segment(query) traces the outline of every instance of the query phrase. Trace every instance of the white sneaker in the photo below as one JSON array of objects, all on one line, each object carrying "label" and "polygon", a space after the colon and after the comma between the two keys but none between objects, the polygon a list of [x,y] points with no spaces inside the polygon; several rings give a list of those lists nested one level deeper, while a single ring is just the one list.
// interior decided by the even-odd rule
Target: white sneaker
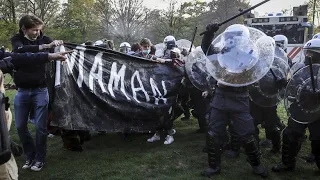
[{"label": "white sneaker", "polygon": [[31,166],[35,163],[32,161],[27,160],[23,166],[22,169],[27,169],[31,168]]},{"label": "white sneaker", "polygon": [[48,138],[54,138],[56,136],[50,133],[48,134]]},{"label": "white sneaker", "polygon": [[164,142],[165,145],[168,145],[174,142],[174,140],[173,136],[167,135],[166,140]]},{"label": "white sneaker", "polygon": [[31,168],[31,170],[36,171],[40,171],[43,167],[45,163],[43,162],[36,162]]},{"label": "white sneaker", "polygon": [[159,141],[160,140],[160,136],[158,134],[154,134],[152,137],[147,140],[147,142],[153,143],[151,142]]}]

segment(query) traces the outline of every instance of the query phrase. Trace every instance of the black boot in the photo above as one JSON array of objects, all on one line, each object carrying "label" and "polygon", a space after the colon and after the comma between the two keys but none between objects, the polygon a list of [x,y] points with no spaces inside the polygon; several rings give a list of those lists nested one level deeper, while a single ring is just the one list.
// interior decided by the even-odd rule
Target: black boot
[{"label": "black boot", "polygon": [[320,140],[316,141],[312,141],[311,143],[312,149],[312,153],[314,154],[315,160],[316,163],[318,168],[320,169]]},{"label": "black boot", "polygon": [[280,129],[276,128],[277,129],[272,130],[270,136],[270,138],[272,142],[272,149],[270,151],[271,153],[276,154],[280,152],[281,146],[281,135],[280,137],[281,132]]},{"label": "black boot", "polygon": [[253,170],[254,173],[261,176],[262,177],[266,177],[268,176],[267,172],[263,166],[260,163],[261,152],[260,151],[259,146],[254,136],[251,136],[248,141],[244,144],[245,151],[248,157],[247,159],[251,166],[252,166]]},{"label": "black boot", "polygon": [[231,128],[230,130],[230,149],[226,151],[224,152],[226,153],[224,153],[227,158],[231,159],[235,159],[239,157],[240,153],[240,143],[241,145],[239,137]]},{"label": "black boot", "polygon": [[221,147],[221,143],[215,140],[215,137],[208,134],[207,139],[208,160],[209,166],[206,170],[202,172],[202,176],[210,177],[216,174],[219,174],[221,170],[221,151],[222,151]]},{"label": "black boot", "polygon": [[295,138],[293,134],[290,134],[285,130],[283,134],[282,154],[282,163],[274,166],[272,167],[272,171],[275,172],[293,171],[295,168],[296,161],[296,157],[300,149],[301,145],[301,139],[297,138]]}]

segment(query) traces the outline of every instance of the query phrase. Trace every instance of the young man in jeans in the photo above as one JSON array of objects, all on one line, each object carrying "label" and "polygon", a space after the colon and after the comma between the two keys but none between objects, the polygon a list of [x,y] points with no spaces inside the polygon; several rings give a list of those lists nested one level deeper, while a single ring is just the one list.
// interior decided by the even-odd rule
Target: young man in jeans
[{"label": "young man in jeans", "polygon": [[[14,81],[18,89],[17,93],[14,100],[14,105],[16,125],[17,131],[21,142],[22,142],[24,151],[27,157],[25,165],[21,168],[26,169],[30,168],[35,171],[40,171],[44,165],[45,161],[47,144],[47,125],[48,107],[49,99],[48,90],[45,77],[45,70],[46,72],[45,64],[40,64],[36,65],[27,65],[15,68],[14,76]],[[11,39],[13,50],[16,53],[32,52],[32,53],[52,51],[54,47],[61,45],[63,41],[54,41],[50,38],[43,35],[42,31],[43,23],[39,18],[31,15],[25,15],[20,19],[19,24],[20,29],[18,34],[14,35]],[[28,122],[28,118],[31,107],[33,107],[36,130],[36,139],[35,144],[27,126]]]}]

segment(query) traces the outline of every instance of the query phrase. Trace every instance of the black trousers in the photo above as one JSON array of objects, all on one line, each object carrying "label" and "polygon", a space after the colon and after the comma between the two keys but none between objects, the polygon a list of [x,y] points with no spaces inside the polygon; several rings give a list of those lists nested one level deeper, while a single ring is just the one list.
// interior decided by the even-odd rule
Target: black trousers
[{"label": "black trousers", "polygon": [[243,146],[248,157],[249,162],[252,166],[256,166],[260,165],[260,156],[261,154],[256,140],[254,137],[254,123],[249,111],[249,99],[247,91],[241,92],[231,92],[226,89],[221,88],[217,88],[213,99],[211,105],[211,110],[209,118],[208,132],[207,139],[208,155],[208,159],[209,167],[214,169],[220,167],[221,161],[221,151],[223,144],[226,140],[227,134],[226,130],[226,126],[229,125],[232,127],[232,131],[238,135],[240,141]]},{"label": "black trousers", "polygon": [[297,155],[300,150],[303,138],[305,135],[306,128],[308,128],[310,133],[310,137],[312,149],[312,153],[315,155],[315,159],[318,167],[320,168],[320,121],[318,121],[308,124],[302,124],[298,123],[292,119],[290,118],[289,117],[288,124],[283,133],[282,157],[282,161],[284,165],[289,166],[295,166],[296,158]]},{"label": "black trousers", "polygon": [[208,123],[207,118],[210,102],[211,99],[202,97],[202,91],[199,90],[193,87],[192,90],[190,87],[190,103],[191,103],[194,110],[192,112],[193,116],[197,118],[199,127],[200,129],[207,130]]},{"label": "black trousers", "polygon": [[266,134],[266,138],[271,140],[274,146],[279,146],[280,148],[280,129],[277,125],[279,124],[280,120],[280,119],[277,113],[277,106],[269,107],[262,107],[255,104],[254,102],[250,101],[250,113],[252,116],[254,120],[255,130],[257,140],[259,141],[259,130],[258,125],[264,123],[265,132]]},{"label": "black trousers", "polygon": [[209,134],[222,139],[226,137],[226,127],[229,123],[232,127],[234,132],[238,134],[241,141],[245,141],[249,139],[253,135],[255,131],[253,119],[250,114],[249,109],[249,99],[247,93],[240,93],[224,92],[218,88],[217,89],[215,95],[211,104],[211,110],[209,118],[209,127],[208,125],[209,130],[208,132]]}]

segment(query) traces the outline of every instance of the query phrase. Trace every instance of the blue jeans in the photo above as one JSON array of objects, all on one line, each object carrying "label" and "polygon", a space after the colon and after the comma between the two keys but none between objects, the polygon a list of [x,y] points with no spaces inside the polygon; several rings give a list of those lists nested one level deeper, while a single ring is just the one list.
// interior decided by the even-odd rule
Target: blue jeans
[{"label": "blue jeans", "polygon": [[[27,160],[35,160],[40,162],[44,162],[46,154],[47,142],[47,125],[48,107],[49,97],[47,88],[41,88],[25,89],[19,88],[17,93],[14,99],[14,109],[16,125],[17,131],[21,142],[22,142],[24,150]],[[28,119],[30,111],[32,106],[34,107],[34,117],[36,129],[36,140],[35,145],[31,135],[28,129]]]}]

